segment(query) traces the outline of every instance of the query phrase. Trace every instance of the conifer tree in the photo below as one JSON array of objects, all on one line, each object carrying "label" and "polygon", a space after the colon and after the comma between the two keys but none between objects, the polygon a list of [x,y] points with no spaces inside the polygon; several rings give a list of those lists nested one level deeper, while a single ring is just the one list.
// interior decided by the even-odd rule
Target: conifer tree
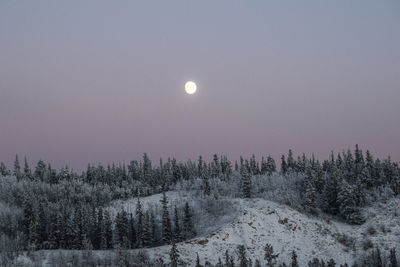
[{"label": "conifer tree", "polygon": [[239,264],[240,267],[248,267],[248,262],[246,254],[246,250],[244,246],[245,245],[239,245],[237,248],[238,252],[238,256]]},{"label": "conifer tree", "polygon": [[137,244],[137,239],[135,227],[135,221],[134,221],[132,213],[130,213],[129,223],[128,236],[130,243],[130,247],[133,248],[131,249],[136,248]]},{"label": "conifer tree", "polygon": [[267,266],[270,267],[274,267],[276,263],[277,257],[280,255],[278,254],[274,254],[273,248],[272,245],[268,244],[267,243],[264,249],[265,252],[264,257],[264,258],[267,262]]},{"label": "conifer tree", "polygon": [[335,267],[336,266],[336,262],[332,259],[330,259],[327,263],[327,267]]},{"label": "conifer tree", "polygon": [[170,253],[170,266],[173,267],[178,267],[179,257],[179,252],[176,246],[176,244],[174,240],[172,240],[172,245]]},{"label": "conifer tree", "polygon": [[295,251],[293,249],[291,257],[291,267],[299,267],[297,259],[297,255]]},{"label": "conifer tree", "polygon": [[355,197],[354,189],[345,181],[343,181],[340,187],[340,190],[338,194],[339,210],[341,214],[349,223],[356,224],[360,224],[364,221],[363,220],[360,214],[359,209],[357,206],[356,195]]},{"label": "conifer tree", "polygon": [[30,225],[34,222],[35,216],[34,218],[34,213],[32,205],[29,199],[26,199],[23,204],[23,212],[22,225],[22,229],[29,241],[31,227],[34,227]]},{"label": "conifer tree", "polygon": [[314,184],[314,179],[310,169],[307,174],[306,183],[306,210],[311,213],[316,213],[316,192]]},{"label": "conifer tree", "polygon": [[151,233],[150,218],[148,211],[146,211],[144,215],[143,222],[143,228],[142,235],[143,243],[143,247],[151,247],[152,243]]},{"label": "conifer tree", "polygon": [[106,237],[106,248],[108,249],[112,249],[113,247],[113,240],[112,223],[109,212],[108,210],[105,210],[104,215],[104,230]]},{"label": "conifer tree", "polygon": [[163,192],[163,196],[160,202],[161,202],[162,206],[162,239],[164,243],[168,244],[170,243],[172,238],[171,227],[170,216],[169,218],[168,201],[164,190]]},{"label": "conifer tree", "polygon": [[246,169],[242,175],[242,193],[244,198],[251,198],[251,181],[250,174],[249,174]]},{"label": "conifer tree", "polygon": [[10,175],[10,172],[9,171],[3,162],[0,162],[0,176],[6,176]]},{"label": "conifer tree", "polygon": [[332,171],[325,184],[323,194],[323,208],[325,212],[335,215],[339,213],[339,205],[338,196],[342,179],[341,174],[337,167],[333,165]]},{"label": "conifer tree", "polygon": [[29,179],[30,181],[31,177],[31,169],[29,167],[26,157],[24,157],[24,177],[25,179]]},{"label": "conifer tree", "polygon": [[288,170],[293,171],[296,169],[295,163],[292,150],[290,148],[289,150],[287,160],[287,166]]},{"label": "conifer tree", "polygon": [[392,248],[390,251],[389,263],[389,267],[398,267],[397,259],[396,256],[396,252],[395,248]]},{"label": "conifer tree", "polygon": [[219,256],[218,261],[216,265],[216,267],[223,267],[224,266],[222,262],[220,257]]},{"label": "conifer tree", "polygon": [[211,188],[209,182],[209,180],[206,174],[203,179],[204,185],[204,194],[208,196],[211,194]]},{"label": "conifer tree", "polygon": [[18,155],[16,155],[15,158],[14,164],[13,175],[17,178],[18,182],[21,178],[21,171]]},{"label": "conifer tree", "polygon": [[36,228],[37,234],[38,242],[41,248],[43,248],[42,246],[46,241],[47,243],[48,238],[46,226],[47,226],[47,221],[44,210],[43,205],[40,204],[39,206],[37,220],[37,230]]},{"label": "conifer tree", "polygon": [[276,167],[275,160],[270,156],[267,157],[267,163],[266,161],[267,167],[267,174],[270,175],[274,172],[276,172]]},{"label": "conifer tree", "polygon": [[178,211],[176,205],[174,208],[174,237],[177,243],[181,241],[181,232],[180,227],[179,216]]},{"label": "conifer tree", "polygon": [[281,157],[281,173],[286,174],[286,173],[288,169],[287,163],[286,162],[285,157],[283,154]]},{"label": "conifer tree", "polygon": [[197,254],[196,259],[196,263],[195,267],[202,267],[202,265],[200,263],[200,259],[198,253],[195,254]]},{"label": "conifer tree", "polygon": [[[138,246],[141,247],[143,246],[143,216],[142,205],[140,201],[139,197],[137,198],[136,213],[137,223],[136,230],[137,228],[136,234],[137,236]],[[131,242],[133,241],[132,239]]]},{"label": "conifer tree", "polygon": [[184,209],[183,228],[183,235],[185,239],[187,239],[191,238],[196,234],[193,225],[193,221],[192,216],[193,218],[192,212],[189,206],[188,202],[186,202],[185,205]]}]

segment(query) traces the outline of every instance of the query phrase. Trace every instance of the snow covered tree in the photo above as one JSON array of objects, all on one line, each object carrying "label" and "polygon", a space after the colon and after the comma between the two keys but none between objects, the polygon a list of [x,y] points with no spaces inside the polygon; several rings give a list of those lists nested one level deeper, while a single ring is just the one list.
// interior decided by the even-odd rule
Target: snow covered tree
[{"label": "snow covered tree", "polygon": [[203,179],[204,187],[204,194],[208,196],[211,194],[211,188],[210,186],[208,177],[205,175]]},{"label": "snow covered tree", "polygon": [[106,249],[112,249],[113,247],[113,236],[112,227],[112,223],[109,212],[108,210],[105,210],[104,215],[104,226],[103,224],[104,229],[106,244]]},{"label": "snow covered tree", "polygon": [[238,250],[238,254],[239,266],[242,267],[248,267],[248,262],[246,254],[246,250],[244,246],[245,245],[238,245],[237,250]]},{"label": "snow covered tree", "polygon": [[316,213],[316,190],[315,188],[313,175],[312,174],[310,169],[307,174],[306,181],[306,210],[311,213]]},{"label": "snow covered tree", "polygon": [[32,178],[31,170],[28,164],[27,159],[28,158],[24,157],[24,172],[23,177],[26,179],[31,180]]},{"label": "snow covered tree", "polygon": [[246,169],[242,175],[242,194],[244,198],[251,198],[251,178],[249,173],[248,173]]},{"label": "snow covered tree", "polygon": [[270,156],[268,156],[267,159],[267,164],[266,162],[267,166],[266,165],[267,169],[267,174],[270,175],[274,172],[276,172],[276,164],[274,159]]},{"label": "snow covered tree", "polygon": [[15,157],[14,165],[13,174],[17,179],[19,181],[21,178],[21,169],[18,156],[17,154]]},{"label": "snow covered tree", "polygon": [[336,262],[332,259],[330,259],[327,263],[327,267],[335,267],[336,266]]},{"label": "snow covered tree", "polygon": [[129,223],[128,236],[130,243],[130,247],[132,248],[136,248],[137,246],[137,234],[135,228],[135,222],[132,213],[130,214]]},{"label": "snow covered tree", "polygon": [[170,253],[170,266],[173,267],[178,267],[179,257],[179,252],[176,246],[176,244],[174,240],[173,239]]},{"label": "snow covered tree", "polygon": [[[138,246],[141,247],[143,246],[143,216],[142,205],[140,201],[140,200],[139,196],[137,199],[136,210],[137,225],[136,227],[137,231],[136,231]],[[131,236],[131,244],[133,241],[133,236]],[[132,223],[133,225],[133,222]]]},{"label": "snow covered tree", "polygon": [[185,239],[188,239],[194,237],[196,233],[193,226],[193,215],[188,203],[189,202],[186,202],[184,208],[183,227],[183,235]]},{"label": "snow covered tree", "polygon": [[264,258],[267,262],[267,266],[270,267],[274,267],[276,265],[277,257],[280,255],[278,254],[274,254],[274,253],[272,245],[268,244],[267,243],[264,249],[265,252],[264,257]]},{"label": "snow covered tree", "polygon": [[172,238],[171,223],[169,215],[168,202],[165,191],[164,190],[162,199],[160,201],[162,205],[162,239],[164,243],[168,244],[171,242]]},{"label": "snow covered tree", "polygon": [[196,253],[197,257],[196,255],[196,263],[195,267],[202,267],[202,265],[200,263],[200,259],[198,253]]},{"label": "snow covered tree", "polygon": [[288,167],[286,162],[285,157],[283,154],[281,157],[281,173],[286,174],[287,170],[288,172]]},{"label": "snow covered tree", "polygon": [[217,264],[216,263],[215,267],[224,267],[224,266],[220,257],[219,256]]},{"label": "snow covered tree", "polygon": [[176,242],[180,242],[182,238],[181,237],[181,232],[179,218],[178,210],[176,206],[174,208],[174,237],[176,241]]},{"label": "snow covered tree", "polygon": [[116,223],[117,239],[117,244],[122,248],[129,248],[129,245],[128,245],[126,240],[128,239],[128,218],[127,214],[125,210],[120,211],[122,212],[117,213],[116,219]]},{"label": "snow covered tree", "polygon": [[292,150],[290,148],[289,150],[287,160],[287,166],[288,170],[293,171],[296,169],[296,164],[294,159]]},{"label": "snow covered tree", "polygon": [[396,256],[396,252],[395,248],[392,248],[390,251],[389,263],[389,267],[398,267],[397,259]]},{"label": "snow covered tree", "polygon": [[45,163],[41,160],[39,160],[35,169],[34,175],[35,179],[40,181],[44,181],[47,169]]},{"label": "snow covered tree", "polygon": [[44,208],[42,204],[39,205],[39,206],[37,218],[37,224],[36,228],[39,247],[44,248],[46,248],[42,246],[46,243],[47,243],[48,238],[47,229],[47,219],[46,217]]},{"label": "snow covered tree", "polygon": [[149,213],[147,210],[144,215],[142,237],[143,247],[151,247],[152,243],[151,231],[150,218]]},{"label": "snow covered tree", "polygon": [[354,190],[351,185],[350,185],[345,181],[343,181],[341,185],[340,190],[338,194],[339,209],[340,213],[346,220],[347,221],[352,224],[361,224],[363,221],[359,211],[359,207],[357,207],[357,202]]},{"label": "snow covered tree", "polygon": [[291,267],[299,267],[297,259],[297,255],[295,251],[293,249],[291,256]]},{"label": "snow covered tree", "polygon": [[6,176],[10,175],[10,172],[7,168],[3,162],[0,162],[0,176]]},{"label": "snow covered tree", "polygon": [[211,164],[212,177],[215,178],[219,177],[221,171],[220,168],[220,164],[219,159],[217,154],[214,154],[213,156],[213,160]]},{"label": "snow covered tree", "polygon": [[335,215],[339,213],[339,205],[338,196],[340,188],[340,184],[342,180],[341,174],[340,173],[336,166],[334,166],[332,172],[325,183],[323,195],[323,210],[328,213],[331,214]]},{"label": "snow covered tree", "polygon": [[26,199],[23,203],[23,212],[22,225],[22,229],[25,235],[28,239],[28,243],[29,242],[30,232],[32,226],[31,226],[34,222],[35,218],[34,214],[33,207],[30,200],[28,199]]}]

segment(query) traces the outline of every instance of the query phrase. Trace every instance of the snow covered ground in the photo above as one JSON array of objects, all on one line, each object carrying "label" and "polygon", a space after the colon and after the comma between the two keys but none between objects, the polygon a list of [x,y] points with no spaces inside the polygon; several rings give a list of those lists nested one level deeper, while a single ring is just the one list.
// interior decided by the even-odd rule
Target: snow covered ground
[{"label": "snow covered ground", "polygon": [[[245,245],[251,258],[263,260],[264,254],[264,248],[267,243],[273,245],[275,253],[279,253],[278,261],[289,262],[292,250],[297,251],[299,263],[304,264],[315,257],[327,260],[333,258],[339,264],[346,262],[351,263],[370,248],[364,244],[370,239],[374,247],[379,245],[385,254],[393,247],[397,247],[398,252],[400,248],[400,199],[393,199],[384,204],[369,208],[364,211],[369,220],[363,226],[354,226],[331,220],[312,217],[303,214],[289,207],[262,199],[252,199],[248,200],[238,199],[231,199],[231,203],[238,208],[239,215],[227,224],[219,225],[218,230],[189,241],[177,244],[182,260],[189,264],[193,262],[196,257],[196,252],[202,258],[215,263],[219,257],[223,258],[226,249],[232,254],[238,245]],[[170,246],[146,249],[149,254],[158,257],[168,257]],[[175,193],[169,193],[170,199],[179,195]],[[148,200],[158,197],[152,196]]]},{"label": "snow covered ground", "polygon": [[[220,256],[222,260],[226,250],[237,259],[236,249],[238,245],[246,245],[248,256],[255,260],[264,260],[264,248],[266,244],[272,244],[275,253],[279,253],[278,262],[290,262],[291,251],[296,250],[300,266],[304,266],[314,257],[326,260],[333,258],[339,264],[352,262],[375,247],[380,247],[384,255],[388,254],[390,248],[394,247],[400,252],[400,198],[394,198],[364,210],[363,212],[367,219],[366,223],[360,226],[354,226],[326,218],[308,216],[287,206],[263,199],[228,199],[220,200],[222,212],[220,218],[213,218],[209,213],[204,214],[205,206],[208,202],[189,193],[178,192],[174,191],[166,193],[171,205],[183,206],[186,200],[192,205],[195,216],[195,222],[201,234],[197,238],[177,244],[181,260],[190,266],[194,266],[197,252],[204,263],[205,259],[215,264]],[[114,202],[109,208],[111,215],[122,209],[135,213],[137,199]],[[158,258],[163,258],[168,262],[171,245],[145,249],[150,256]],[[160,209],[159,201],[162,194],[158,194],[140,199],[144,209]],[[107,257],[107,251],[92,251],[102,257]],[[58,252],[49,250],[48,255]],[[36,253],[47,253],[43,251]],[[49,261],[44,259],[43,263]]]}]

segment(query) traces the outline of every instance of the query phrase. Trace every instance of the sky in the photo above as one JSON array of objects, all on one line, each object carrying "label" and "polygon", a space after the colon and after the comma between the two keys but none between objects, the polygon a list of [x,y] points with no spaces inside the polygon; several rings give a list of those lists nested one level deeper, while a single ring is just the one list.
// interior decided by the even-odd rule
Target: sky
[{"label": "sky", "polygon": [[[200,154],[209,159],[213,153],[228,155],[233,161],[241,155],[273,155],[276,159],[291,148],[297,154],[314,152],[318,158],[327,158],[331,151],[340,152],[357,144],[382,158],[390,155],[395,162],[400,160],[400,4],[398,0],[279,1],[104,1],[100,0],[74,1],[20,1],[2,0],[0,4],[0,160],[11,166],[16,154],[27,157],[32,166],[41,158],[58,168],[67,165],[80,171],[90,163],[129,162],[147,152],[153,160],[174,156],[179,160],[196,159]],[[185,94],[184,85],[187,80],[195,81],[199,90],[193,95]]]}]

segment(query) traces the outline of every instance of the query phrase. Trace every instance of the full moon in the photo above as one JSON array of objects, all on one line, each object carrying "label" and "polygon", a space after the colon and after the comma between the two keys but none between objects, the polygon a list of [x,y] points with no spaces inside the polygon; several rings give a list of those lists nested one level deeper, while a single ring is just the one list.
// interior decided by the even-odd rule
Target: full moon
[{"label": "full moon", "polygon": [[186,82],[185,86],[185,90],[187,94],[193,94],[195,93],[197,89],[197,85],[192,81],[187,81],[189,82]]}]

